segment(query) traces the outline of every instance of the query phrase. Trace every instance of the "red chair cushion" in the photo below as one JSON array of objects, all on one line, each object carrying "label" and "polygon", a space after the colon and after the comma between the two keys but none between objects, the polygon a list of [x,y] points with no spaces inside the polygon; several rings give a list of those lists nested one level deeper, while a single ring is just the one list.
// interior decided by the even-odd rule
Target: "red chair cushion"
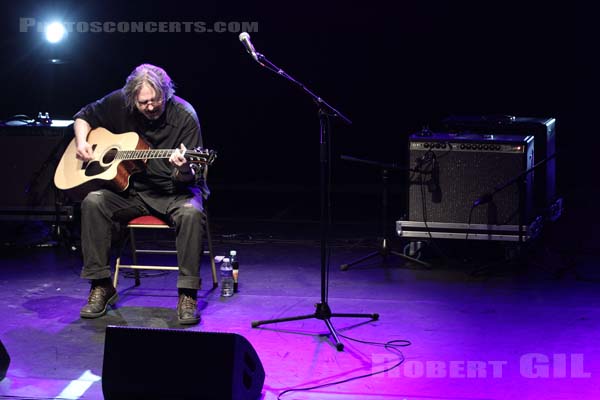
[{"label": "red chair cushion", "polygon": [[154,216],[150,215],[146,216],[143,216],[135,218],[130,221],[129,220],[128,226],[137,225],[150,225],[163,226],[167,226],[168,224],[162,220]]}]

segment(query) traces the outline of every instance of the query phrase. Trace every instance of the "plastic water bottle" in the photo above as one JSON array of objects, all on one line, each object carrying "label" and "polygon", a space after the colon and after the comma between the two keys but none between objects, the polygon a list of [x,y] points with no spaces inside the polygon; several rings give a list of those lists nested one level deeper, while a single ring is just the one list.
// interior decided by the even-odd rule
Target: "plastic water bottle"
[{"label": "plastic water bottle", "polygon": [[238,284],[239,268],[239,264],[236,250],[231,250],[230,253],[230,259],[233,271],[233,287],[234,293],[238,293]]},{"label": "plastic water bottle", "polygon": [[224,258],[222,262],[220,267],[221,281],[221,297],[231,297],[234,292],[233,286],[234,282],[233,277],[233,269],[229,258]]}]

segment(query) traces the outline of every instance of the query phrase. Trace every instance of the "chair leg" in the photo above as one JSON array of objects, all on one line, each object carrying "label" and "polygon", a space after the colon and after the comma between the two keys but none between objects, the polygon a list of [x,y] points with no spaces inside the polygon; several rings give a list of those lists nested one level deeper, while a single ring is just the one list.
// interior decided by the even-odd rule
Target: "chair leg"
[{"label": "chair leg", "polygon": [[206,211],[206,219],[205,223],[207,240],[208,247],[211,266],[212,275],[213,283],[213,289],[218,287],[218,281],[214,256],[212,242],[212,237],[208,218],[208,214]]},{"label": "chair leg", "polygon": [[116,258],[114,275],[113,280],[113,285],[116,290],[117,288],[119,275],[120,263],[120,255]]},{"label": "chair leg", "polygon": [[[136,265],[138,264],[136,242],[134,230],[133,228],[130,228],[129,239],[130,239],[131,253],[133,264]],[[135,287],[140,286],[141,282],[140,281],[140,275],[138,270],[134,268]]]},{"label": "chair leg", "polygon": [[131,237],[127,234],[126,234],[122,236],[121,237],[119,241],[117,257],[115,263],[115,269],[113,279],[113,286],[116,290],[118,284],[120,268],[121,264],[121,257],[125,248],[127,244],[127,241],[131,241]]}]

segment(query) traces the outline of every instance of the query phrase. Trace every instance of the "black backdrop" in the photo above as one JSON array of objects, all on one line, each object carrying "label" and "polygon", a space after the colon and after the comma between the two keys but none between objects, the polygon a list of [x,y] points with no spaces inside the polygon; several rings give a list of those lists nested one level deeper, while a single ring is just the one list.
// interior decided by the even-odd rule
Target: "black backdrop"
[{"label": "black backdrop", "polygon": [[[338,160],[341,154],[389,162],[405,162],[407,136],[425,126],[437,128],[441,119],[452,114],[504,114],[556,118],[559,149],[559,186],[567,200],[566,228],[591,233],[580,221],[597,221],[595,199],[599,192],[594,177],[597,139],[596,112],[597,70],[594,13],[582,6],[559,6],[524,4],[513,2],[452,2],[411,0],[400,2],[364,2],[354,5],[344,2],[216,2],[138,2],[24,1],[3,6],[1,48],[3,86],[0,119],[19,113],[32,115],[48,110],[54,118],[70,117],[79,107],[120,86],[134,66],[147,61],[164,67],[178,85],[177,93],[195,105],[202,123],[206,147],[217,149],[221,155],[210,176],[215,195],[222,207],[216,211],[223,216],[318,218],[318,121],[313,103],[295,87],[253,62],[238,41],[238,33],[71,33],[66,41],[54,47],[44,43],[39,32],[19,33],[19,17],[47,20],[53,15],[71,21],[258,21],[258,31],[250,34],[257,49],[354,120],[352,127],[334,123],[333,146],[334,201],[334,215],[342,219],[373,219],[378,216],[376,194],[378,178],[376,171]],[[402,211],[403,178],[393,174],[392,220],[398,219]],[[50,57],[60,57],[68,62],[56,66],[43,62]]]}]

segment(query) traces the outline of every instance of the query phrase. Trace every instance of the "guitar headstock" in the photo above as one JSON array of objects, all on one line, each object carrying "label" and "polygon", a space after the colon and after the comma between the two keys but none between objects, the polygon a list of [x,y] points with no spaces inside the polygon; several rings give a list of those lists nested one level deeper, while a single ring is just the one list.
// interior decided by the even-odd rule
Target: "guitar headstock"
[{"label": "guitar headstock", "polygon": [[217,156],[216,151],[205,149],[199,147],[192,150],[186,151],[185,156],[188,162],[193,163],[209,165],[212,165]]}]

